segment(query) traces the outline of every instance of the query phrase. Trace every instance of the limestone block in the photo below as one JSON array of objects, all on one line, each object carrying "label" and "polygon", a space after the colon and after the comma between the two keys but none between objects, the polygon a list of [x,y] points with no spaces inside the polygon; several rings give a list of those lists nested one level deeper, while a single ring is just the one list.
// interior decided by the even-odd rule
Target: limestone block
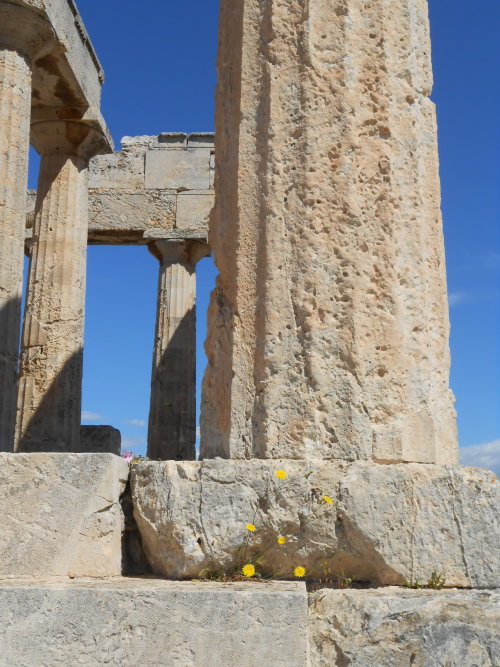
[{"label": "limestone block", "polygon": [[71,665],[119,665],[125,667],[171,665],[177,667],[307,667],[307,597],[304,585],[295,583],[249,584],[180,583],[142,579],[118,579],[110,581],[82,581],[54,583],[1,582],[0,587],[0,664],[8,667]]},{"label": "limestone block", "polygon": [[121,434],[119,430],[109,425],[82,425],[80,428],[80,451],[83,453],[111,453],[119,456],[121,449]]},{"label": "limestone block", "polygon": [[399,667],[405,665],[416,667],[444,666],[477,667],[494,667],[500,664],[500,592],[450,590],[446,591],[413,590],[389,588],[382,590],[320,590],[310,596],[309,638],[311,667],[338,667],[348,665],[352,667]]},{"label": "limestone block", "polygon": [[33,454],[0,454],[0,493],[2,512],[2,529],[0,533],[0,578],[24,577],[85,576],[118,576],[121,572],[121,538],[123,519],[119,500],[128,477],[128,464],[121,458],[108,454],[59,454],[37,453]]},{"label": "limestone block", "polygon": [[89,189],[139,189],[144,187],[144,155],[137,155],[122,151],[106,155],[98,156],[91,161],[89,168]]},{"label": "limestone block", "polygon": [[214,203],[214,195],[213,191],[207,191],[195,192],[190,191],[179,193],[177,197],[177,207],[176,224],[179,229],[199,228],[208,225],[208,219]]},{"label": "limestone block", "polygon": [[206,148],[188,148],[184,150],[156,149],[150,150],[146,153],[145,174],[145,188],[201,189],[208,189],[210,185],[210,150]]},{"label": "limestone block", "polygon": [[[228,570],[241,566],[240,560],[260,558],[258,568],[263,574],[277,578],[292,578],[294,567],[305,566],[309,580],[323,578],[329,572],[380,585],[401,585],[405,578],[427,582],[435,569],[444,575],[448,586],[496,587],[500,583],[498,518],[500,485],[494,474],[484,469],[420,464],[381,465],[364,462],[351,463],[313,461],[310,465],[300,461],[284,460],[277,462],[262,460],[240,461],[217,459],[198,462],[145,462],[132,467],[131,480],[134,513],[148,559],[155,573],[172,578],[195,578],[204,568]],[[250,537],[249,547],[238,551],[248,534],[246,523],[253,523],[257,529]],[[286,471],[287,479],[279,481],[275,474],[277,468]],[[277,536],[287,537],[284,545],[277,545]],[[325,494],[333,500],[332,505],[323,501]]]},{"label": "limestone block", "polygon": [[156,190],[122,191],[109,190],[103,191],[90,191],[89,204],[90,234],[107,232],[117,234],[122,231],[137,230],[142,232],[150,228],[170,229],[175,225],[175,195]]}]

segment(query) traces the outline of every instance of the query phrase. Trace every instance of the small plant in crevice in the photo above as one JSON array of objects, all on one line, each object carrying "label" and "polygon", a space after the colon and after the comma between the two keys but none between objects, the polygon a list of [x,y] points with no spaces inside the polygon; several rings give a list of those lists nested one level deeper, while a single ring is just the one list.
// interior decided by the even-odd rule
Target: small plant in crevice
[{"label": "small plant in crevice", "polygon": [[446,580],[444,575],[440,573],[436,570],[433,570],[427,583],[421,582],[418,578],[414,580],[412,578],[403,580],[403,586],[410,589],[425,589],[440,590],[444,587]]},{"label": "small plant in crevice", "polygon": [[[282,497],[288,485],[293,482],[286,470],[275,467],[270,471],[266,485],[266,489],[256,506],[253,516],[247,517],[247,522],[242,524],[242,541],[236,549],[232,566],[225,572],[218,572],[216,567],[207,567],[199,573],[200,579],[224,581],[229,580],[251,580],[267,578],[282,579],[305,579],[308,574],[308,564],[300,555],[304,525],[308,526],[331,512],[338,504],[330,497],[317,488],[312,491],[310,499],[311,506],[304,508],[304,513],[300,514],[298,525],[291,528],[289,523],[278,528],[269,526],[269,518],[259,525],[259,508],[272,506],[271,495],[275,493]],[[296,563],[291,564],[290,550],[296,554]],[[308,470],[302,477],[308,480],[314,471]],[[284,559],[286,564],[280,566],[285,551],[289,557]]]},{"label": "small plant in crevice", "polygon": [[132,464],[136,464],[142,462],[150,461],[151,459],[139,455],[135,455],[132,451],[124,450],[122,454],[122,457],[127,463]]}]

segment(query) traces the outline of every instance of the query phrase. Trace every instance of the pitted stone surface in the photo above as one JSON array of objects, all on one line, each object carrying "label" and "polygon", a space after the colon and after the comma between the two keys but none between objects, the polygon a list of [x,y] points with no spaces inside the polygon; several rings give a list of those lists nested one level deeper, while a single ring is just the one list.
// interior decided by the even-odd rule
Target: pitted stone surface
[{"label": "pitted stone surface", "polygon": [[68,576],[78,577],[89,576],[99,577],[120,575],[122,564],[122,542],[123,517],[119,500],[128,478],[128,464],[121,458],[108,454],[38,454],[0,454],[0,494],[2,513],[2,528],[0,532],[0,578]]},{"label": "pitted stone surface", "polygon": [[448,313],[438,171],[435,110],[428,96],[432,87],[429,29],[426,0],[399,2],[392,0],[299,0],[293,1],[223,0],[221,4],[216,123],[216,201],[208,236],[220,274],[210,307],[201,427],[201,450],[203,458],[301,458],[458,463],[453,397],[449,389]]},{"label": "pitted stone surface", "polygon": [[445,666],[476,667],[496,667],[500,662],[500,592],[443,590],[439,591],[390,588],[374,590],[320,590],[310,596],[309,634],[311,667],[401,667],[406,664],[415,667]]},{"label": "pitted stone surface", "polygon": [[46,667],[82,665],[93,667],[104,664],[125,667],[172,665],[182,667],[307,667],[307,596],[304,585],[299,583],[229,584],[175,582],[141,579],[116,579],[109,581],[84,581],[52,583],[0,582],[0,664],[10,667],[41,666]]},{"label": "pitted stone surface", "polygon": [[[217,459],[198,462],[146,462],[132,466],[131,479],[134,513],[148,560],[157,574],[171,578],[196,578],[203,569],[228,571],[236,566],[243,553],[240,548],[248,534],[246,523],[256,524],[247,552],[262,555],[257,565],[264,575],[291,579],[296,565],[305,566],[308,579],[325,579],[326,571],[381,585],[401,585],[405,579],[427,582],[434,570],[444,574],[448,586],[471,587],[497,587],[500,582],[498,559],[500,544],[498,525],[500,484],[494,474],[485,469],[417,464],[380,465],[364,462],[355,463],[314,461],[310,463],[288,460],[274,462],[262,460],[240,461]],[[275,475],[277,467],[286,471],[288,478],[280,482]],[[281,535],[287,537],[286,545],[278,546],[275,539]],[[332,505],[322,502],[324,494],[334,501]]]}]

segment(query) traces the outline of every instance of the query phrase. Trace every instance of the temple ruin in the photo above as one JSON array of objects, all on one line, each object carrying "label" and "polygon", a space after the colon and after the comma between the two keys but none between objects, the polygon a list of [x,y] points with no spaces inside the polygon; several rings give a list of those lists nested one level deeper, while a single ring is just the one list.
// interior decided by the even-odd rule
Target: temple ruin
[{"label": "temple ruin", "polygon": [[[449,385],[449,327],[442,227],[429,26],[426,0],[295,0],[221,0],[215,134],[166,132],[124,139],[116,152],[99,106],[103,72],[73,0],[0,0],[0,491],[3,525],[0,535],[0,664],[260,666],[499,665],[499,481],[488,469],[459,467],[454,401]],[[120,457],[120,436],[113,427],[80,425],[87,245],[146,245],[158,267],[157,317],[154,335],[147,460],[130,464]],[[196,460],[195,361],[196,264],[212,252],[219,272],[208,315],[207,368],[203,382],[200,460]],[[28,146],[42,155],[37,190],[27,193]],[[24,253],[30,257],[25,313],[21,312]]]}]

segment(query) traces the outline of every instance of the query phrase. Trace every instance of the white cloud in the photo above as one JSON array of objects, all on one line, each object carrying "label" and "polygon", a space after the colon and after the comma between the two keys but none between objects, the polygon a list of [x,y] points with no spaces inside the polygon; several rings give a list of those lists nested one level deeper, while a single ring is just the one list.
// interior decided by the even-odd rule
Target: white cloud
[{"label": "white cloud", "polygon": [[482,467],[492,470],[500,477],[500,439],[497,439],[492,442],[465,447],[460,450],[462,465]]},{"label": "white cloud", "polygon": [[132,419],[128,420],[124,420],[124,424],[141,427],[145,427],[147,424],[145,420],[135,419]]},{"label": "white cloud", "polygon": [[101,420],[102,416],[99,414],[86,410],[82,410],[81,415],[81,416],[82,421],[90,421]]},{"label": "white cloud", "polygon": [[466,298],[466,294],[462,292],[453,292],[449,293],[448,298],[449,306],[452,307],[460,303],[464,302]]}]

